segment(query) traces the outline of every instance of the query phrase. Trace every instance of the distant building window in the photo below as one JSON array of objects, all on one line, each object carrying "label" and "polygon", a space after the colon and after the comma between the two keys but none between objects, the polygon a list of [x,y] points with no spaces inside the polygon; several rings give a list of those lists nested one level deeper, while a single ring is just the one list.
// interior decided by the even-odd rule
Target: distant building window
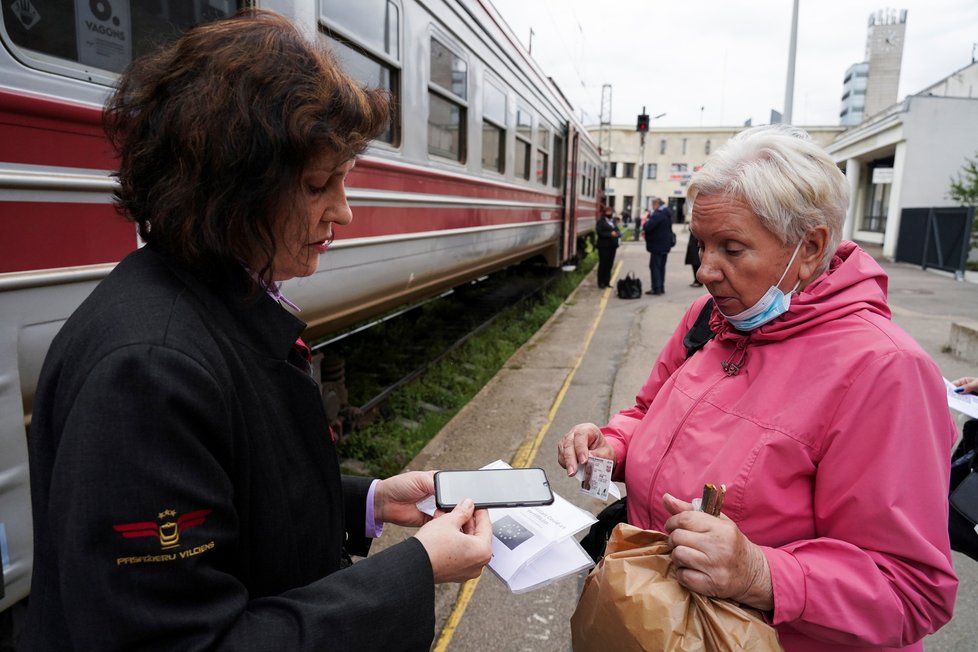
[{"label": "distant building window", "polygon": [[618,177],[618,162],[613,161],[609,163],[609,177],[614,178]]},{"label": "distant building window", "polygon": [[635,178],[635,164],[629,162],[627,163],[623,163],[623,172],[622,174],[623,178]]},{"label": "distant building window", "polygon": [[705,155],[709,155],[711,151],[711,140],[707,139],[705,143]]},{"label": "distant building window", "polygon": [[648,180],[655,180],[657,177],[657,164],[651,163],[646,165],[646,171],[645,178]]},{"label": "distant building window", "polygon": [[664,155],[666,153],[667,143],[666,139],[661,139],[660,142],[660,146],[659,151],[660,155]]},{"label": "distant building window", "polygon": [[669,170],[673,173],[684,173],[688,171],[688,163],[672,163]]},{"label": "distant building window", "polygon": [[681,146],[682,152],[681,150],[682,155],[686,155],[687,151],[687,138],[683,138],[682,141],[682,148]]}]

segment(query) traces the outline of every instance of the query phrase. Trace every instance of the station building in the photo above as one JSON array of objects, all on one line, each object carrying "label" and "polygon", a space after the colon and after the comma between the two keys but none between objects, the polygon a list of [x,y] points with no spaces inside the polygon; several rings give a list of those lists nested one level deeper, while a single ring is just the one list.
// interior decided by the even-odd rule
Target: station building
[{"label": "station building", "polygon": [[[850,187],[850,204],[843,236],[860,243],[881,246],[884,257],[895,258],[902,209],[909,208],[952,207],[958,204],[948,196],[952,179],[957,178],[968,157],[978,157],[978,60],[852,126],[801,126],[827,151],[846,174]],[[633,217],[649,206],[650,197],[657,196],[668,202],[678,222],[685,221],[686,188],[693,173],[706,161],[710,154],[745,127],[657,127],[653,122],[643,141],[634,124],[589,127],[593,139],[601,144],[606,168],[605,201],[619,214],[627,208]]]}]

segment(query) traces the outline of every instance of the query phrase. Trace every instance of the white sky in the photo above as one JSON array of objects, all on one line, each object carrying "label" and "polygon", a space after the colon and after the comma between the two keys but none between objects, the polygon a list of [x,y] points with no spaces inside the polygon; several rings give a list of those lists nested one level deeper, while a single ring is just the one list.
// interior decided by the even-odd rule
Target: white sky
[{"label": "white sky", "polygon": [[[756,125],[769,122],[771,108],[782,112],[785,97],[792,0],[491,0],[525,47],[533,30],[532,55],[545,73],[554,78],[587,126],[600,122],[602,84],[611,84],[612,124],[632,124],[644,104],[649,115],[667,114],[651,126],[740,126],[750,117]],[[905,0],[889,5],[883,0],[800,0],[792,122],[799,125],[837,125],[844,73],[851,64],[864,60],[869,15],[881,9],[908,9],[899,98],[923,89],[970,63],[978,34],[978,0]]]}]

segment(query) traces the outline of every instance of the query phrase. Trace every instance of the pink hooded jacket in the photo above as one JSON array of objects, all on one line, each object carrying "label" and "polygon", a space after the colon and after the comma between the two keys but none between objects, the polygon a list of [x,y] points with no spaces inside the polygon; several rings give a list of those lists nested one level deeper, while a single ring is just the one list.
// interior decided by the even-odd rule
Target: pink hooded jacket
[{"label": "pink hooded jacket", "polygon": [[[727,485],[723,511],[751,541],[762,546],[771,570],[775,605],[771,619],[787,652],[833,649],[922,649],[921,638],[938,629],[951,618],[957,585],[950,557],[947,526],[949,459],[957,431],[948,410],[941,372],[914,340],[891,321],[886,299],[887,276],[871,257],[851,242],[843,242],[826,272],[793,297],[789,311],[747,335],[734,330],[715,310],[710,323],[717,337],[686,361],[682,340],[708,297],[695,301],[663,349],[633,407],[618,413],[602,430],[617,453],[616,478],[627,483],[629,522],[643,528],[661,530],[668,515],[661,498],[667,492],[687,501],[702,494],[704,482]],[[727,376],[720,363],[737,362],[746,354],[738,372]]]}]

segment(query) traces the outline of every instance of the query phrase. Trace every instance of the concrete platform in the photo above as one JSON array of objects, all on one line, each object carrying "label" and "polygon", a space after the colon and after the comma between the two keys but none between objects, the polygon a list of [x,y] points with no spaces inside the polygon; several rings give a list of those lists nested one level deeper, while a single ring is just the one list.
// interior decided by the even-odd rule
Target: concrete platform
[{"label": "concrete platform", "polygon": [[[612,414],[633,404],[634,396],[647,377],[653,360],[690,303],[705,290],[691,287],[692,269],[683,263],[687,234],[684,226],[675,226],[679,242],[669,257],[665,294],[628,301],[615,298],[612,290],[598,290],[593,272],[577,289],[565,304],[411,463],[410,469],[476,468],[499,458],[511,463],[517,455],[546,470],[556,493],[595,513],[604,505],[580,493],[556,462],[556,442],[570,427],[582,422],[604,423]],[[475,584],[438,586],[435,650],[500,650],[565,651],[570,649],[569,617],[574,610],[584,576],[568,578],[528,594],[513,595],[488,571]],[[890,276],[891,307],[896,321],[921,343],[949,379],[978,374],[978,365],[952,356],[949,341],[951,323],[978,322],[978,284],[954,280],[952,275],[881,261]],[[955,620],[924,643],[928,652],[972,650],[978,637],[978,624],[971,615],[978,611],[978,564],[960,554],[954,558],[961,580]],[[643,243],[628,241],[617,252],[615,279],[633,271],[649,287],[648,257]],[[377,551],[410,535],[411,531],[390,527],[374,546]]]}]

